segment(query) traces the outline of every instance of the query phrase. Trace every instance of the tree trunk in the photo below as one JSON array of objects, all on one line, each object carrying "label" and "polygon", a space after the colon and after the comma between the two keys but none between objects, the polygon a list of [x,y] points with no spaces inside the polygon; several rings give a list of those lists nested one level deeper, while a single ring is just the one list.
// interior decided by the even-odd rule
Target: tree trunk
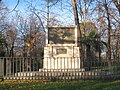
[{"label": "tree trunk", "polygon": [[115,60],[119,60],[119,57],[116,55],[119,55],[119,41],[120,41],[119,37],[117,37],[116,46],[115,56]]},{"label": "tree trunk", "polygon": [[14,49],[13,51],[14,47],[13,45],[10,50],[10,52],[9,57],[13,57],[14,55]]},{"label": "tree trunk", "polygon": [[[77,9],[76,0],[71,0],[74,13],[75,26],[76,24],[77,27],[77,31],[78,29],[79,35],[78,39],[79,41],[82,36],[82,33],[81,33],[79,20],[78,13]],[[80,62],[81,60],[80,65],[81,63],[80,67],[83,68],[84,68],[84,59],[83,55],[84,57],[83,52],[82,44],[80,44],[79,53],[80,51]]]},{"label": "tree trunk", "polygon": [[108,59],[107,57],[108,61],[108,66],[111,66],[111,45],[110,47],[111,39],[111,35],[110,37],[111,31],[111,24],[110,19],[109,10],[106,2],[105,4],[105,8],[107,17],[108,25],[108,39],[107,43],[108,53],[108,57],[107,55]]}]

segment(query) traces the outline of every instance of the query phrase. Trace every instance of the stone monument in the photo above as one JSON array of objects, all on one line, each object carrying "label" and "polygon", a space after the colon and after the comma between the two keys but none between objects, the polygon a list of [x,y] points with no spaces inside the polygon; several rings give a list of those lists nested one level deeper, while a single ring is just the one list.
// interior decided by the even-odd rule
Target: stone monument
[{"label": "stone monument", "polygon": [[48,26],[46,29],[46,44],[44,48],[44,56],[43,65],[43,69],[58,69],[56,70],[61,69],[80,69],[80,60],[79,55],[78,38],[78,31],[76,26]]}]

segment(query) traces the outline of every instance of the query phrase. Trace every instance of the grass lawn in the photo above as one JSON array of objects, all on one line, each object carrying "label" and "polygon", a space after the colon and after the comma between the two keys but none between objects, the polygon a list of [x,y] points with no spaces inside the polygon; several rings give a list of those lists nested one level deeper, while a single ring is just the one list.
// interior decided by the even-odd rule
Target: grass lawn
[{"label": "grass lawn", "polygon": [[112,81],[99,81],[87,80],[85,81],[81,80],[79,81],[69,81],[59,82],[61,81],[57,82],[48,82],[32,81],[26,81],[28,82],[22,81],[23,82],[17,81],[8,81],[0,82],[0,90],[120,90],[120,80]]}]

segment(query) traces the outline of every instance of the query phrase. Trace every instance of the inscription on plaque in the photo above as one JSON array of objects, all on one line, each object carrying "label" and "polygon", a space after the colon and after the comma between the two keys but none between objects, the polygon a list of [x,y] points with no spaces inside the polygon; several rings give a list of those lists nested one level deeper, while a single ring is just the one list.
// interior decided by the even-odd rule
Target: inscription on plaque
[{"label": "inscription on plaque", "polygon": [[56,54],[67,54],[67,49],[56,49]]},{"label": "inscription on plaque", "polygon": [[50,43],[55,44],[71,44],[75,43],[75,32],[74,28],[68,28],[64,27],[60,28],[61,27],[57,28],[51,27],[50,29],[49,27],[48,35],[49,45]]}]

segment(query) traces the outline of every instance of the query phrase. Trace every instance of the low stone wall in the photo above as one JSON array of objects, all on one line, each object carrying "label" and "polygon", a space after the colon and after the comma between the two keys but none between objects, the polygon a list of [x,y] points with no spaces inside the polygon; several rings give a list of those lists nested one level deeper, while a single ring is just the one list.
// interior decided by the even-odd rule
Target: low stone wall
[{"label": "low stone wall", "polygon": [[31,79],[30,80],[32,79],[35,80],[33,79],[38,80],[36,79],[43,80],[72,80],[87,79],[96,79],[107,78],[111,77],[110,78],[115,76],[116,77],[116,78],[120,77],[120,75],[117,76],[116,74],[116,76],[111,72],[105,71],[88,71],[72,70],[40,70],[42,71],[34,72],[19,72],[14,74],[16,75],[11,76],[7,76],[3,78],[8,80],[11,79],[15,79],[20,80],[18,79],[23,80],[27,80]]}]

